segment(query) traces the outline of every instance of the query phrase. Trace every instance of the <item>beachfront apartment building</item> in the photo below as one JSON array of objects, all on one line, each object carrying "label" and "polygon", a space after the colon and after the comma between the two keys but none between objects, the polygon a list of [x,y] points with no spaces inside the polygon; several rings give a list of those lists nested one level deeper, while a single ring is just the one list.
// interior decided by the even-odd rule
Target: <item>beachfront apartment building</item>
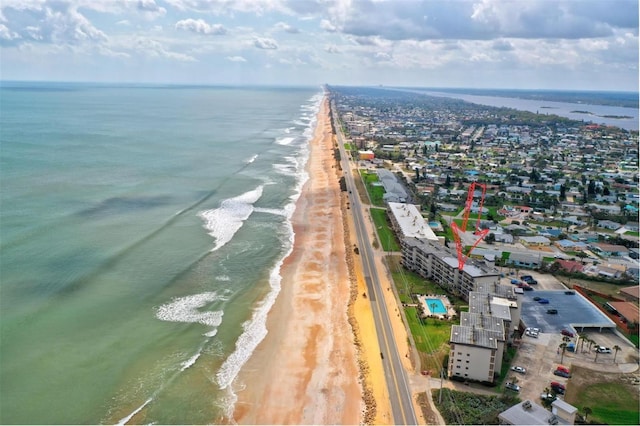
[{"label": "beachfront apartment building", "polygon": [[424,239],[436,242],[440,240],[435,234],[423,217],[416,205],[393,202],[388,202],[387,213],[394,229],[399,238],[413,238]]},{"label": "beachfront apartment building", "polygon": [[452,294],[467,300],[470,292],[475,290],[478,285],[498,284],[500,277],[499,271],[485,262],[472,259],[467,259],[462,271],[459,270],[459,265],[456,253],[452,250],[442,245],[437,241],[418,237],[408,238],[401,238],[402,263],[406,268],[417,273],[423,277],[432,280]]},{"label": "beachfront apartment building", "polygon": [[460,379],[477,381],[490,383],[494,383],[494,375],[499,372],[501,368],[501,364],[496,361],[502,358],[498,356],[499,350],[498,340],[501,336],[500,332],[493,331],[472,326],[453,325],[451,330],[450,349],[448,371],[448,376],[451,378],[456,377]]}]

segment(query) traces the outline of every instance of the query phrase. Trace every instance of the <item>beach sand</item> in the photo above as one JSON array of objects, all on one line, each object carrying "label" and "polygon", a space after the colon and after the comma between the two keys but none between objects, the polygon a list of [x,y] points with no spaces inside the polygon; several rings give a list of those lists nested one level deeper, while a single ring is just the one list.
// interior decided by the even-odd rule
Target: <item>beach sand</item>
[{"label": "beach sand", "polygon": [[238,383],[246,388],[237,392],[238,398],[233,416],[238,424],[360,424],[365,406],[361,382],[357,348],[347,312],[352,291],[347,257],[341,204],[344,197],[339,188],[339,171],[333,155],[333,140],[328,114],[328,104],[326,98],[322,105],[315,134],[310,144],[311,151],[307,167],[309,178],[297,203],[293,219],[295,234],[294,248],[283,264],[281,290],[277,300],[268,317],[267,324],[268,333],[240,372]]}]

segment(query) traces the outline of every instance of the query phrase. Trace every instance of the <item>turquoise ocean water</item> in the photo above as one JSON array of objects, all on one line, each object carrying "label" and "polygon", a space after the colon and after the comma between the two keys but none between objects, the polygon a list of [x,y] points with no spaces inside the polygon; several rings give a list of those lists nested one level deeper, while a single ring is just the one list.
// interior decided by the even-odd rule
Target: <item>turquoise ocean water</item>
[{"label": "turquoise ocean water", "polygon": [[265,333],[265,318],[279,290],[279,265],[290,250],[293,234],[289,221],[306,174],[307,145],[323,93],[320,88],[258,88],[123,86],[78,84],[2,82],[0,94],[0,423],[182,423],[213,423],[229,412],[235,399],[233,379]]}]

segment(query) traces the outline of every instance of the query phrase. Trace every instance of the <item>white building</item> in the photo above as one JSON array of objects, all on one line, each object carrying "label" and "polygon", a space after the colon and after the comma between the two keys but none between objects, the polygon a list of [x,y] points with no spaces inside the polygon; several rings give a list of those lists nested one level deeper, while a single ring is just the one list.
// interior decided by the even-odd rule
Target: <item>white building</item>
[{"label": "white building", "polygon": [[412,204],[389,202],[387,211],[393,226],[400,238],[406,237],[413,238],[426,239],[431,241],[438,242],[438,238],[425,220],[416,206]]}]

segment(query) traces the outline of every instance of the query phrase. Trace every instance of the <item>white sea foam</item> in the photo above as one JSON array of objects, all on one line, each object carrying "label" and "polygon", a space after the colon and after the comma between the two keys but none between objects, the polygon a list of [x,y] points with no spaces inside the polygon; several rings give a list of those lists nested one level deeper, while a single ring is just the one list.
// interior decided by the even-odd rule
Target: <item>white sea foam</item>
[{"label": "white sea foam", "polygon": [[120,425],[124,425],[128,422],[139,412],[150,403],[153,399],[154,398],[149,398],[139,407],[127,416],[121,419],[117,424]]},{"label": "white sea foam", "polygon": [[209,235],[215,238],[215,246],[211,251],[217,250],[231,240],[235,234],[242,226],[245,220],[250,216],[253,211],[253,204],[262,196],[263,186],[261,185],[255,189],[238,196],[224,200],[219,208],[200,212],[198,216],[202,218],[205,222],[204,227],[209,231]]},{"label": "white sea foam", "polygon": [[215,276],[215,280],[219,281],[223,281],[226,282],[230,281],[230,277],[226,275]]},{"label": "white sea foam", "polygon": [[162,305],[157,309],[156,316],[159,320],[174,322],[199,323],[214,328],[207,335],[213,331],[215,336],[216,329],[221,323],[223,315],[223,311],[208,311],[202,312],[198,310],[207,304],[217,300],[223,300],[225,299],[213,291],[204,293],[187,296],[174,299],[169,303]]},{"label": "white sea foam", "polygon": [[284,209],[263,208],[255,208],[255,212],[258,213],[264,213],[287,217],[287,211]]},{"label": "white sea foam", "polygon": [[254,162],[258,157],[260,155],[256,154],[254,155],[250,158],[247,161],[246,159],[246,164],[250,164]]},{"label": "white sea foam", "polygon": [[197,360],[200,357],[202,348],[196,354],[189,359],[185,361],[181,364],[181,370],[179,371],[183,371],[187,369],[193,365]]},{"label": "white sea foam", "polygon": [[295,137],[285,137],[281,138],[277,138],[276,140],[276,143],[280,145],[290,145],[295,139]]},{"label": "white sea foam", "polygon": [[[235,400],[233,392],[230,387],[242,367],[249,358],[257,346],[267,334],[266,323],[267,316],[275,301],[280,291],[282,278],[280,274],[280,270],[284,260],[292,252],[295,235],[291,221],[288,220],[284,243],[286,248],[285,252],[271,270],[269,281],[271,290],[254,310],[252,318],[243,324],[243,332],[236,342],[235,350],[225,360],[216,375],[216,381],[221,389],[230,390],[231,401]],[[299,197],[302,189],[309,176],[305,169],[309,154],[308,143],[300,147],[297,157],[285,157],[289,164],[273,165],[278,171],[295,174],[296,178],[295,192],[290,196],[290,201],[278,214],[282,213],[290,220],[295,209],[295,204]],[[312,98],[316,113],[319,108],[322,95],[317,95]],[[311,129],[311,135],[317,120],[313,119],[307,124]],[[269,209],[259,209],[265,212],[273,212]]]}]

